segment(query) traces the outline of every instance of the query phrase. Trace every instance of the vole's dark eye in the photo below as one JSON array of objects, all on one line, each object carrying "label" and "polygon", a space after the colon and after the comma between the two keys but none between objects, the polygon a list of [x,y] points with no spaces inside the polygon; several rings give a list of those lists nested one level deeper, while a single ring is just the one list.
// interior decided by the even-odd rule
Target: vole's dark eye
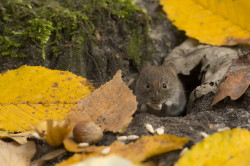
[{"label": "vole's dark eye", "polygon": [[150,88],[151,86],[150,82],[149,84],[148,82],[146,85],[146,88]]},{"label": "vole's dark eye", "polygon": [[165,90],[167,87],[166,82],[165,84],[164,82],[162,86]]}]

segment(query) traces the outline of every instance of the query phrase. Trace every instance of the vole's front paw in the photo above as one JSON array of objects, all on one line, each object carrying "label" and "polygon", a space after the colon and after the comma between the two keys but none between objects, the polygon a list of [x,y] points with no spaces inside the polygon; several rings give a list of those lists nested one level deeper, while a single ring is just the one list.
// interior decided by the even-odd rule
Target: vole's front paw
[{"label": "vole's front paw", "polygon": [[173,104],[173,102],[169,100],[170,101],[167,101],[164,103],[168,106],[172,106]]}]

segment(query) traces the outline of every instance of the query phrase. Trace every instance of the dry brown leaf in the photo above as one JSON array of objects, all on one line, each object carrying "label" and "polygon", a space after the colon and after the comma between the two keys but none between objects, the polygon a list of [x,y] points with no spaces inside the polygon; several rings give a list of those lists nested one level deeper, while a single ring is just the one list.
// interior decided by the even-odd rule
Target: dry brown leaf
[{"label": "dry brown leaf", "polygon": [[114,142],[112,145],[108,146],[91,146],[83,148],[82,149],[83,152],[88,152],[81,155],[77,154],[65,161],[60,164],[57,165],[60,166],[66,166],[69,164],[75,163],[86,159],[87,158],[91,157],[102,156],[102,151],[107,148],[110,148],[110,153],[109,151],[108,155],[115,155],[120,156],[133,162],[133,163],[137,163],[137,164],[153,156],[161,154],[167,152],[179,149],[180,149],[190,140],[187,138],[182,138],[170,135],[156,135],[152,136],[145,136],[133,143],[128,143],[130,144],[125,145],[119,142]]},{"label": "dry brown leaf", "polygon": [[72,130],[73,126],[69,121],[57,121],[49,120],[44,122],[43,122],[37,125],[36,124],[35,130],[39,135],[47,141],[49,145],[54,146],[58,146],[62,144],[65,139],[69,136]]},{"label": "dry brown leaf", "polygon": [[14,142],[7,142],[9,143],[0,140],[0,165],[3,166],[25,166],[30,165],[31,160],[34,155],[36,151],[36,146],[34,142],[30,141],[29,140],[26,144],[20,145],[18,143]]},{"label": "dry brown leaf", "polygon": [[218,91],[212,102],[212,105],[214,105],[220,101],[221,100],[228,96],[233,100],[235,100],[242,96],[249,86],[250,84],[250,54],[248,54],[236,60],[235,60],[230,68],[227,73],[227,77],[224,82],[221,83]]},{"label": "dry brown leaf", "polygon": [[16,134],[10,133],[6,131],[0,131],[0,136],[1,140],[3,138],[9,138],[20,144],[26,144],[28,142],[27,138],[33,136],[31,135],[35,132],[33,131],[28,131]]},{"label": "dry brown leaf", "polygon": [[45,162],[49,160],[53,159],[66,152],[66,150],[64,149],[59,149],[55,150],[44,155],[40,158],[37,160],[34,161],[34,163],[33,161],[31,165],[34,166],[42,166],[44,163]]},{"label": "dry brown leaf", "polygon": [[[64,142],[65,147],[70,151],[80,151],[77,146],[72,145],[69,141],[71,139],[66,139],[72,131],[72,126],[75,126],[74,131],[74,136],[78,137],[79,142],[83,142],[94,143],[102,138],[102,130],[116,131],[120,131],[126,127],[132,119],[132,114],[136,111],[137,105],[136,98],[132,92],[122,80],[121,77],[121,72],[118,72],[111,81],[110,81],[96,90],[88,97],[74,106],[73,110],[68,113],[66,119],[70,121],[71,125],[65,122],[61,122],[64,124],[57,125],[57,122],[52,120],[39,124],[36,130],[39,134],[42,137],[52,146],[57,146]],[[99,126],[102,128],[97,133],[96,131]],[[90,125],[80,125],[85,123]],[[77,133],[78,130],[81,133]],[[87,133],[87,136],[83,135]],[[93,132],[90,130],[94,130]]]},{"label": "dry brown leaf", "polygon": [[137,107],[136,97],[133,94],[131,90],[127,87],[126,83],[122,81],[121,76],[121,71],[118,71],[112,80],[108,82],[92,93],[84,99],[78,104],[72,117],[72,113],[68,118],[75,123],[78,123],[79,121],[83,121],[91,119],[95,123],[103,129],[101,130],[107,131],[120,132],[125,129],[132,119],[132,114],[136,111]]}]

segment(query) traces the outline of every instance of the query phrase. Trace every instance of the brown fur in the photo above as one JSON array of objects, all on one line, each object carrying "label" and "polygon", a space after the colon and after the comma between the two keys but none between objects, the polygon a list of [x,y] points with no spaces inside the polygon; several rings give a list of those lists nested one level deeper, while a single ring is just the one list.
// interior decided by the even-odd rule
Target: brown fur
[{"label": "brown fur", "polygon": [[[174,66],[170,64],[166,66],[163,65],[159,66],[153,66],[148,63],[143,66],[137,81],[135,90],[139,104],[146,106],[146,111],[161,116],[178,116],[182,114],[186,103],[186,99],[183,87],[180,81],[177,76]],[[163,106],[161,110],[157,110],[153,108],[153,105],[161,105]],[[170,101],[173,103],[171,106],[164,104],[168,101]],[[164,88],[163,84],[166,84],[168,87]]]}]

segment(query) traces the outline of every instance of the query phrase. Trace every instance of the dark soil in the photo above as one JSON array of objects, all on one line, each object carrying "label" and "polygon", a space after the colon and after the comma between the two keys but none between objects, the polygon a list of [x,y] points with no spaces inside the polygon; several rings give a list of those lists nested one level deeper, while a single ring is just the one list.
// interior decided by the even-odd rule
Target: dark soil
[{"label": "dark soil", "polygon": [[[144,135],[152,135],[145,129],[144,124],[149,122],[155,129],[161,126],[165,126],[165,133],[174,135],[182,137],[186,137],[190,138],[191,142],[190,141],[189,146],[203,140],[204,138],[200,132],[203,132],[209,135],[214,133],[221,129],[230,128],[230,129],[239,127],[242,128],[246,128],[250,130],[250,91],[250,87],[243,96],[239,99],[235,101],[231,101],[230,99],[226,99],[222,101],[215,106],[211,108],[211,102],[214,96],[215,95],[211,93],[195,101],[190,111],[186,116],[180,117],[159,117],[152,115],[146,113],[136,114],[126,133],[127,135],[134,134],[141,136]],[[180,151],[176,151],[162,155],[159,159],[159,165],[163,166],[171,166],[179,157]]]}]

